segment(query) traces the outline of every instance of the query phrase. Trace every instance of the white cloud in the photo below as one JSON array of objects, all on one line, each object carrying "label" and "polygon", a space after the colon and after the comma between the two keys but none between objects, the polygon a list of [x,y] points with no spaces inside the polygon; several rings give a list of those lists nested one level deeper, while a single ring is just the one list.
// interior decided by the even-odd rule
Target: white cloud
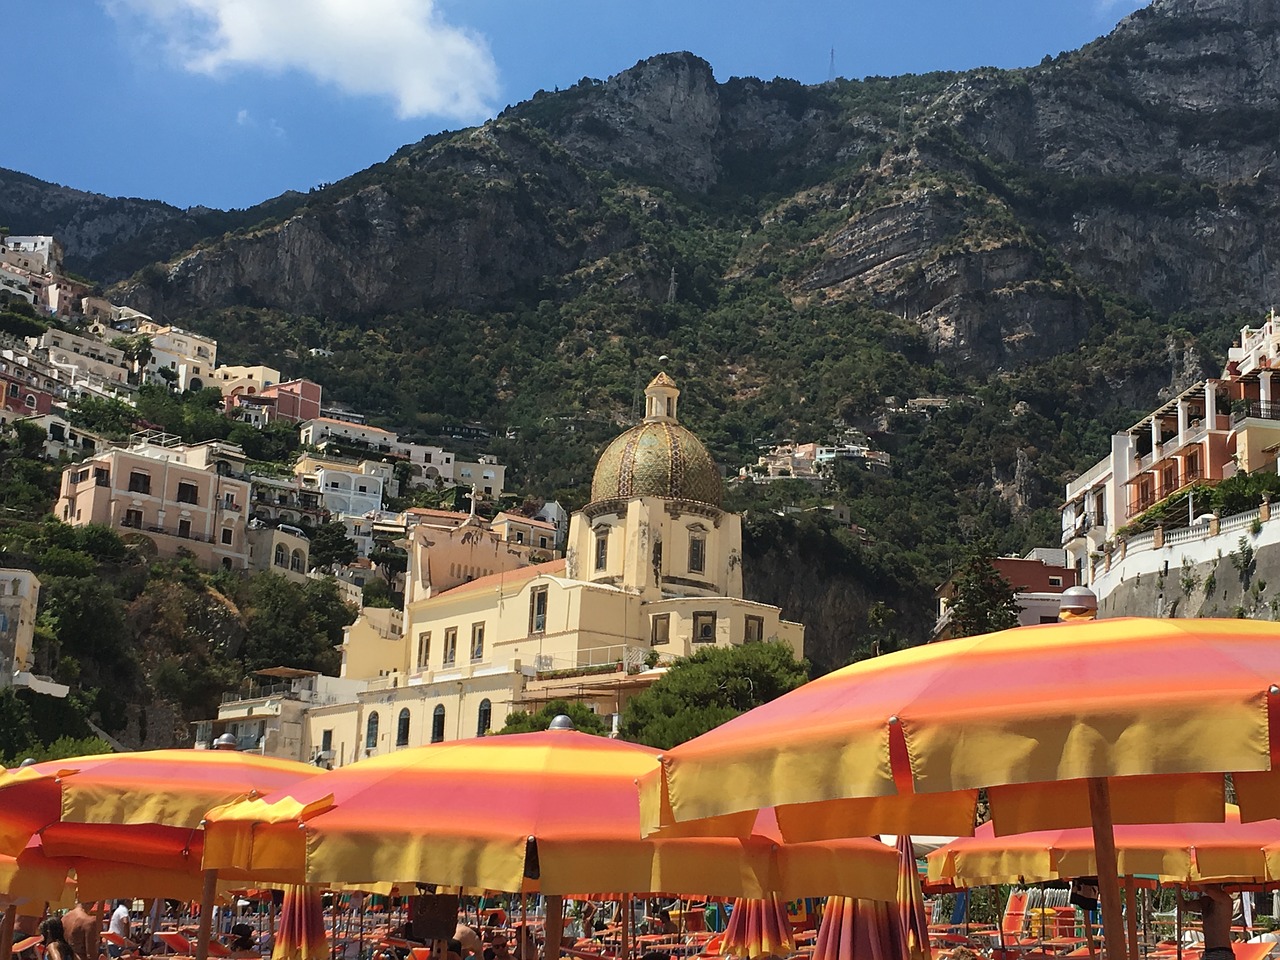
[{"label": "white cloud", "polygon": [[144,0],[102,0],[117,19],[131,18],[140,29],[163,42],[187,71],[212,75],[239,69],[301,72],[350,94],[391,97],[401,118],[435,115],[468,121],[487,116],[498,91],[497,69],[485,40],[474,32],[445,23],[435,0]]},{"label": "white cloud", "polygon": [[242,108],[237,112],[236,119],[237,126],[247,126],[250,122],[250,115],[248,110]]}]

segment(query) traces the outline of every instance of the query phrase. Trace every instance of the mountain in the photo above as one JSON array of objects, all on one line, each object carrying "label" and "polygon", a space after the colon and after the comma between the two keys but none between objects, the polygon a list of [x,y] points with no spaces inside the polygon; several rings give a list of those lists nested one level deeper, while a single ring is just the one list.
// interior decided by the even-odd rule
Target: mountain
[{"label": "mountain", "polygon": [[300,205],[303,195],[290,192],[255,208],[253,213],[196,208],[181,209],[159,201],[130,198],[114,198],[53,184],[19,172],[0,168],[0,222],[14,235],[56,235],[67,252],[67,268],[104,284],[121,280],[153,261],[167,259],[210,236],[251,225],[266,217],[285,215]]},{"label": "mountain", "polygon": [[[772,438],[825,439],[838,421],[860,428],[893,457],[892,476],[842,470],[828,495],[849,505],[867,535],[859,542],[816,521],[777,523],[771,512],[814,499],[790,485],[734,494],[758,519],[753,536],[763,598],[807,622],[819,663],[839,664],[870,636],[894,643],[921,638],[930,620],[931,589],[965,550],[1014,551],[1058,541],[1056,508],[1065,478],[1105,454],[1108,435],[1222,363],[1233,330],[1257,317],[1274,297],[1280,178],[1274,135],[1280,124],[1280,0],[1155,0],[1098,41],[1030,67],[803,84],[740,78],[717,82],[709,64],[687,52],[654,56],[609,79],[538,94],[480,127],[429,137],[328,188],[238,212],[194,243],[145,266],[111,292],[120,301],[218,336],[227,359],[272,362],[325,383],[327,394],[400,428],[429,432],[464,417],[511,429],[494,447],[530,488],[580,500],[599,446],[635,416],[635,398],[661,358],[686,391],[682,411],[731,473]],[[33,188],[28,221],[0,206],[13,225],[37,221],[40,203],[73,226],[103,208],[122,240],[67,232],[68,250],[87,264],[123,264],[207,221],[132,201],[46,200]],[[946,398],[946,409],[913,413],[901,401],[922,395]]]}]

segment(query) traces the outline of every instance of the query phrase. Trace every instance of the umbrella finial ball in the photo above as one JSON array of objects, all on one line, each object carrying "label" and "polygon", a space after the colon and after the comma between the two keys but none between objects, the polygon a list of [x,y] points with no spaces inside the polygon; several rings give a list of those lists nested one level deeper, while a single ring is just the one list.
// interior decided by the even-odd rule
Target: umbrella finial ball
[{"label": "umbrella finial ball", "polygon": [[571,718],[563,713],[553,718],[548,727],[549,730],[576,730],[576,726]]},{"label": "umbrella finial ball", "polygon": [[1065,619],[1078,619],[1096,617],[1098,608],[1098,599],[1096,593],[1087,587],[1081,586],[1072,586],[1062,592],[1060,602],[1060,613],[1066,615]]}]

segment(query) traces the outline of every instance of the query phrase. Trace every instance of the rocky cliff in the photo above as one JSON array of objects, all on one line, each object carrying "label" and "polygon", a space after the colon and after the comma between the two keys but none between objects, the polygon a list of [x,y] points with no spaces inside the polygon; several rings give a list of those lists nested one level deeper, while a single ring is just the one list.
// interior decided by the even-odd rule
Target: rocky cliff
[{"label": "rocky cliff", "polygon": [[154,200],[109,197],[42,181],[22,173],[0,168],[0,222],[13,234],[55,235],[66,249],[68,269],[103,283],[120,281],[151,262],[166,259],[208,237],[246,226],[270,215],[278,215],[299,205],[301,194],[285,194],[255,208],[252,213],[195,208],[182,209]]},{"label": "rocky cliff", "polygon": [[[617,211],[620,195],[662,191],[647,212],[681,216],[707,209],[732,220],[742,239],[724,278],[770,272],[782,259],[802,266],[786,279],[796,298],[860,301],[917,323],[936,354],[979,370],[1006,367],[1073,348],[1101,316],[1086,287],[1106,288],[1164,311],[1248,312],[1267,299],[1275,284],[1265,248],[1276,241],[1279,176],[1273,132],[1280,121],[1280,38],[1275,0],[1157,0],[1092,45],[1027,69],[800,86],[789,81],[715,80],[707,63],[687,53],[653,57],[603,82],[586,79],[568,91],[539,94],[478,129],[428,139],[312,198],[275,224],[226,237],[180,256],[120,292],[160,315],[235,304],[349,317],[418,307],[491,306],[542,289],[625,250],[643,263],[641,232]],[[68,234],[73,249],[99,250],[87,232]]]}]

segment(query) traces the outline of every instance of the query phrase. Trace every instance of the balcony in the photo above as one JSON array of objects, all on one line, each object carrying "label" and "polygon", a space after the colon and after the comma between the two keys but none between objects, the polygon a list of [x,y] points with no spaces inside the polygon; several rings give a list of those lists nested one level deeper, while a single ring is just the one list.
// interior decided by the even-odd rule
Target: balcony
[{"label": "balcony", "polygon": [[220,702],[224,704],[249,701],[274,697],[309,702],[314,699],[314,691],[299,688],[293,683],[288,681],[267,685],[255,686],[246,691],[230,691],[223,693]]},{"label": "balcony", "polygon": [[1248,401],[1241,404],[1232,414],[1231,421],[1233,425],[1238,424],[1246,419],[1280,420],[1280,403],[1270,401],[1266,402],[1260,401]]},{"label": "balcony", "polygon": [[194,532],[181,533],[175,530],[170,530],[157,526],[147,526],[145,530],[150,533],[186,540],[194,541],[213,544],[216,542],[214,538]]},{"label": "balcony", "polygon": [[1137,516],[1151,507],[1157,502],[1154,492],[1145,492],[1140,494],[1130,502],[1127,516],[1130,518]]}]

